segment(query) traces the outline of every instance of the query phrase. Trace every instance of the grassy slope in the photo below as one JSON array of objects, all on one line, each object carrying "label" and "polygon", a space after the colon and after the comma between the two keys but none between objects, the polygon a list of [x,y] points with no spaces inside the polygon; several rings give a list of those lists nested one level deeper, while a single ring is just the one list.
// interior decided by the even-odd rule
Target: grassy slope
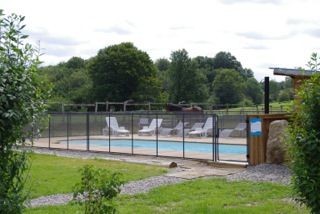
[{"label": "grassy slope", "polygon": [[[176,185],[172,185],[158,188],[146,194],[141,194],[133,196],[121,196],[117,199],[118,207],[120,213],[232,213],[236,214],[243,213],[308,213],[306,209],[298,207],[292,203],[284,199],[290,197],[290,187],[267,183],[235,182],[227,182],[223,179],[199,179],[197,180]],[[37,214],[44,213],[75,213],[80,206],[70,205],[55,207],[45,207],[28,210],[27,213]]]},{"label": "grassy slope", "polygon": [[115,161],[110,161],[95,159],[84,159],[68,158],[46,155],[31,154],[31,161],[30,178],[26,185],[26,189],[30,189],[30,197],[34,198],[39,196],[60,193],[66,193],[71,192],[74,185],[80,181],[80,174],[79,169],[88,164],[93,165],[96,167],[110,170],[112,172],[121,172],[125,181],[136,180],[165,173],[166,169],[160,167],[141,164],[137,164]]}]

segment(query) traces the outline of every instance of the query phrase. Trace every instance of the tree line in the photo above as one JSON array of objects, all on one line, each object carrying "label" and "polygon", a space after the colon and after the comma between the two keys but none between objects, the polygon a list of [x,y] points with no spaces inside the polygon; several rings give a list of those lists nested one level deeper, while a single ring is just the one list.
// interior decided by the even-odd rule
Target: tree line
[{"label": "tree line", "polygon": [[[79,57],[73,57],[66,62],[62,62],[56,65],[45,66],[41,68],[43,77],[48,83],[52,85],[52,102],[77,103],[89,103],[109,101],[120,102],[131,99],[137,102],[169,102],[176,103],[183,102],[187,103],[194,102],[207,102],[215,104],[239,104],[246,105],[261,104],[263,99],[263,83],[256,80],[251,69],[244,68],[234,55],[228,52],[219,52],[213,58],[205,56],[190,57],[185,49],[173,51],[169,59],[165,58],[161,58],[153,62],[147,53],[140,50],[131,43],[123,43],[109,46],[98,51],[97,55],[86,60]],[[271,101],[285,101],[293,98],[290,78],[282,82],[270,81],[270,97]]]}]

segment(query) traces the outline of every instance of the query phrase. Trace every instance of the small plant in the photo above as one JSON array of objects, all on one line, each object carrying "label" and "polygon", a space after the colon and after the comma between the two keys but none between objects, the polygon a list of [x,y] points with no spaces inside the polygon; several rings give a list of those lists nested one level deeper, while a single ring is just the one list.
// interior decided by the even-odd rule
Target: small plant
[{"label": "small plant", "polygon": [[120,173],[111,173],[105,170],[98,169],[94,169],[93,166],[85,165],[81,170],[81,182],[75,186],[74,191],[73,198],[77,203],[84,204],[85,210],[84,214],[101,214],[116,213],[116,208],[113,200],[120,192],[120,186],[124,183],[120,178]]},{"label": "small plant", "polygon": [[297,200],[305,204],[310,208],[312,213],[320,213],[320,137],[320,73],[315,73],[311,79],[306,81],[301,87],[298,94],[298,99],[296,100],[295,111],[292,122],[289,128],[290,138],[290,152],[292,161],[293,179],[294,190],[295,190],[297,196]]}]

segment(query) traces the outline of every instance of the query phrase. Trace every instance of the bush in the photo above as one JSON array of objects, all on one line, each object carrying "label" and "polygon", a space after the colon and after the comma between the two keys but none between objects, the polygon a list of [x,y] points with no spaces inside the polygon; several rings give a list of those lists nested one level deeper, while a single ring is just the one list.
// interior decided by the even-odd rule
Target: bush
[{"label": "bush", "polygon": [[307,205],[311,209],[312,213],[320,213],[320,137],[320,74],[314,74],[312,78],[304,83],[301,87],[298,93],[298,99],[295,106],[295,112],[293,116],[293,120],[289,128],[290,138],[290,152],[292,160],[293,179],[294,189],[297,196],[297,200]]},{"label": "bush", "polygon": [[13,214],[22,213],[24,203],[26,196],[23,191],[25,181],[24,172],[28,167],[26,153],[15,151],[16,147],[24,144],[24,140],[26,135],[23,129],[30,122],[34,124],[45,107],[44,103],[45,95],[42,83],[38,78],[38,69],[39,61],[34,48],[29,44],[24,44],[24,40],[28,37],[21,32],[25,25],[21,25],[25,17],[13,14],[9,16],[5,17],[2,10],[0,10],[0,213]]},{"label": "bush", "polygon": [[86,165],[81,171],[82,176],[81,183],[77,184],[74,189],[74,194],[73,196],[74,200],[81,204],[85,204],[85,214],[100,214],[115,213],[116,209],[113,200],[120,192],[120,187],[123,183],[118,173],[112,173],[112,174],[105,170],[95,169],[91,166]]}]

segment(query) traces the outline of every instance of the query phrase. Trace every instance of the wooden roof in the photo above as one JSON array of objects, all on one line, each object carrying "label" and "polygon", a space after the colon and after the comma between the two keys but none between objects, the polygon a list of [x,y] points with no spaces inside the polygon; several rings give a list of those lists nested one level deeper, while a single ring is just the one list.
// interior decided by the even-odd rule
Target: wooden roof
[{"label": "wooden roof", "polygon": [[320,71],[305,70],[301,69],[297,69],[279,68],[269,68],[274,70],[273,74],[276,75],[289,76],[293,78],[296,77],[303,77],[301,78],[310,77],[313,73],[317,72],[320,72]]}]

